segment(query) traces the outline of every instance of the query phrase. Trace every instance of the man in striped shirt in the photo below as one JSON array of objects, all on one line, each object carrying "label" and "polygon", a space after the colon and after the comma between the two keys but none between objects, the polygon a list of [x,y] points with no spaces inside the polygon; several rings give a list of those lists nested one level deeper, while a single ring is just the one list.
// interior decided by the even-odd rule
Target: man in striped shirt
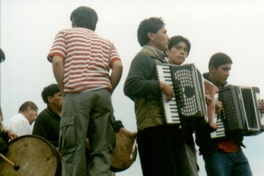
[{"label": "man in striped shirt", "polygon": [[[122,63],[113,43],[101,37],[94,32],[98,18],[96,13],[92,8],[81,6],[73,11],[70,18],[72,22],[72,28],[61,30],[56,36],[52,47],[48,55],[48,60],[52,63],[54,75],[62,92],[64,93],[64,101],[63,103],[60,130],[59,147],[62,154],[62,175],[80,176],[85,175],[107,176],[111,165],[111,157],[115,142],[115,138],[113,129],[110,123],[110,119],[113,115],[113,111],[111,99],[111,95],[115,88],[118,84],[122,74]],[[85,141],[88,131],[88,135],[90,148],[90,159],[86,168],[85,149]],[[109,75],[110,68],[112,71]]]}]

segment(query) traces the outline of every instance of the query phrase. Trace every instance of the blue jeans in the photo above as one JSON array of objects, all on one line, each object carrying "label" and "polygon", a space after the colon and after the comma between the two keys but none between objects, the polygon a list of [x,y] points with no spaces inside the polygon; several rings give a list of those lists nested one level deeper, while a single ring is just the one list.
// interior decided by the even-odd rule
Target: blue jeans
[{"label": "blue jeans", "polygon": [[207,153],[203,155],[203,158],[205,162],[205,167],[207,174],[207,176],[252,176],[252,173],[247,159],[242,150],[237,152],[231,153],[227,153],[221,150],[217,150],[212,153]]}]

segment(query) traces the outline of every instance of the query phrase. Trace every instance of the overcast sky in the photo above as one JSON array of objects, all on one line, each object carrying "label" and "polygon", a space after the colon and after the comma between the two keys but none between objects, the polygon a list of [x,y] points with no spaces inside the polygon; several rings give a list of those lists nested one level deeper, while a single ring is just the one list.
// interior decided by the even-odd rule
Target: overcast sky
[{"label": "overcast sky", "polygon": [[[95,1],[85,0],[34,0],[1,0],[0,19],[1,24],[0,45],[6,55],[6,61],[1,64],[1,105],[4,115],[4,123],[7,124],[10,118],[17,113],[20,105],[27,100],[35,102],[41,111],[46,107],[40,96],[43,87],[55,82],[51,65],[46,58],[55,36],[59,30],[71,27],[70,14],[74,9],[80,6],[90,6],[96,10],[99,17],[96,32],[100,35],[112,41],[115,45],[123,62],[124,71],[121,81],[113,95],[113,101],[116,118],[122,120],[126,128],[132,131],[136,131],[136,123],[132,101],[123,94],[123,85],[129,69],[131,61],[135,55],[141,48],[137,42],[136,33],[139,23],[144,19],[154,16],[163,18],[169,36],[182,35],[190,40],[192,47],[186,63],[194,63],[201,72],[206,72],[209,58],[216,52],[223,52],[229,55],[233,60],[231,75],[228,81],[233,84],[260,87],[262,97],[264,98],[263,65],[264,54],[263,50],[264,42],[263,30],[264,26],[264,3],[260,0],[251,1],[241,0],[226,1],[212,0],[187,0],[183,1],[175,0],[158,1],[142,0],[127,1],[123,0],[99,0]],[[262,176],[264,172],[264,153],[262,149],[264,145],[264,134],[252,137],[246,137],[244,142],[247,147],[244,151],[248,157],[254,176]],[[139,159],[138,157],[136,161],[127,171],[116,174],[122,176],[142,176]],[[205,176],[204,162],[199,156],[200,176]]]}]

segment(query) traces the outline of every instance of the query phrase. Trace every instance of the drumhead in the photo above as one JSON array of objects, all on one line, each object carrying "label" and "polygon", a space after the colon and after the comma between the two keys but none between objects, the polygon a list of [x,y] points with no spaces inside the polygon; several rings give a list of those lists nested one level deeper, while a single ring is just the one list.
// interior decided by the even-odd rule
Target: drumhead
[{"label": "drumhead", "polygon": [[133,140],[121,132],[117,132],[119,133],[116,133],[116,146],[115,146],[111,160],[111,171],[116,172],[124,171],[130,167],[136,159],[137,153],[137,147],[135,147],[134,151],[132,154],[132,158],[130,158],[134,142]]},{"label": "drumhead", "polygon": [[5,156],[11,161],[15,164],[19,166],[19,170],[15,171],[11,165],[4,160],[0,159],[0,175],[3,176],[59,176],[61,173],[61,162],[59,154],[55,147],[51,143],[45,139],[39,136],[33,135],[25,135],[15,139],[8,143],[8,151]]}]

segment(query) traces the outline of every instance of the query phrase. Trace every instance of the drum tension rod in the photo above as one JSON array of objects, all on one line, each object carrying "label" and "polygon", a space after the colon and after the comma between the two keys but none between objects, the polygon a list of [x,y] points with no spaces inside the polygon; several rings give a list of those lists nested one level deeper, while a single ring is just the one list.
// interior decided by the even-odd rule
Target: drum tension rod
[{"label": "drum tension rod", "polygon": [[2,158],[11,165],[12,165],[14,170],[17,171],[18,171],[20,167],[19,166],[15,164],[3,155],[0,153],[0,157]]}]

